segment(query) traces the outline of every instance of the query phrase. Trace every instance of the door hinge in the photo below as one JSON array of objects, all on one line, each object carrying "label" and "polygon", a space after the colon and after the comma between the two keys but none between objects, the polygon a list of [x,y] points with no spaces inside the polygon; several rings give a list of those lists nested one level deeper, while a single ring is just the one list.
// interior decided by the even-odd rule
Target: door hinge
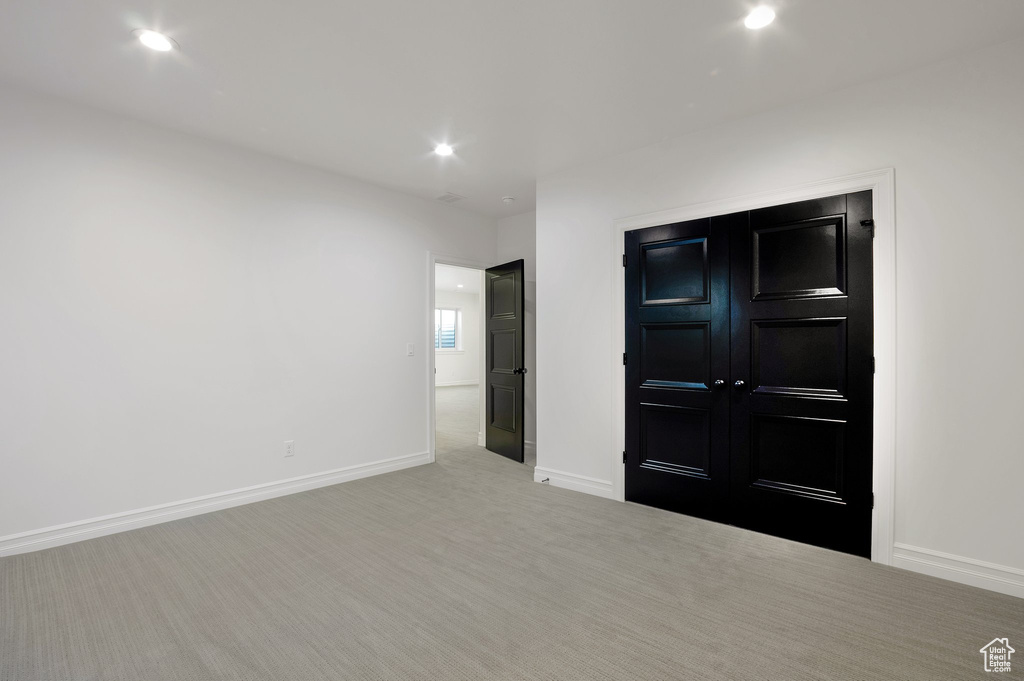
[{"label": "door hinge", "polygon": [[875,507],[875,496],[873,492],[871,495],[871,508],[874,509]]},{"label": "door hinge", "polygon": [[627,267],[627,258],[626,254],[623,254],[622,257],[622,265],[623,267]]},{"label": "door hinge", "polygon": [[870,227],[872,239],[875,235],[875,224],[873,219],[867,219],[860,222],[861,226]]},{"label": "door hinge", "polygon": [[622,356],[622,362],[624,366],[627,365],[627,353],[624,352]]},{"label": "door hinge", "polygon": [[627,452],[624,450],[623,452],[622,463],[625,464],[627,463]]},{"label": "door hinge", "polygon": [[873,374],[876,373],[876,361],[875,357],[872,357],[872,372]]}]

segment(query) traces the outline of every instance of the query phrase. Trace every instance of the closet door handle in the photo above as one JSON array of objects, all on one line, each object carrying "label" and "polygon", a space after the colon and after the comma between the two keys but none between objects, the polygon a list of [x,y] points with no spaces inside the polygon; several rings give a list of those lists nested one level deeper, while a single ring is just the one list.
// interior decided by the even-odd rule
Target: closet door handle
[{"label": "closet door handle", "polygon": [[722,388],[725,384],[725,380],[721,379],[716,379],[714,382],[714,386],[717,388]]},{"label": "closet door handle", "polygon": [[746,384],[743,380],[736,380],[734,384],[734,387],[738,389],[742,389]]}]

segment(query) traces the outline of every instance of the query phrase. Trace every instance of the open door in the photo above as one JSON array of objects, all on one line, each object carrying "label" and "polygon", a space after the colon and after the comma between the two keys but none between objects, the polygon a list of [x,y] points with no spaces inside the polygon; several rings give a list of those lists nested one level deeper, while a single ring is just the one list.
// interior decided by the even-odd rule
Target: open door
[{"label": "open door", "polygon": [[524,376],[528,370],[524,366],[525,317],[524,294],[524,260],[518,260],[486,270],[484,295],[486,326],[486,449],[520,462],[524,462]]}]

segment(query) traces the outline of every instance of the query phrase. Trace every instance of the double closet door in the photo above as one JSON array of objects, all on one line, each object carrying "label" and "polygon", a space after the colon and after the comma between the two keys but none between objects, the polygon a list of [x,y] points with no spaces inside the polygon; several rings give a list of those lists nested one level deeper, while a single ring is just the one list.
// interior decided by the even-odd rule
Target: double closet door
[{"label": "double closet door", "polygon": [[871,191],[867,191],[633,231],[625,234],[626,296],[626,499],[869,558],[871,529],[872,403],[873,363]]}]

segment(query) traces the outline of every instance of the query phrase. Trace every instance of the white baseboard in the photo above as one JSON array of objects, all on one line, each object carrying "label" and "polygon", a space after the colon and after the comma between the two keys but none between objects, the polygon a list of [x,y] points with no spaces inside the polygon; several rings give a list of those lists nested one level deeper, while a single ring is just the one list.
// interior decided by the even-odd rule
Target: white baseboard
[{"label": "white baseboard", "polygon": [[1024,570],[977,560],[895,542],[893,550],[893,566],[1018,597],[1024,598]]},{"label": "white baseboard", "polygon": [[479,385],[479,380],[466,380],[464,381],[440,382],[435,382],[435,387],[446,387],[469,386],[475,386]]},{"label": "white baseboard", "polygon": [[542,482],[546,480],[553,486],[572,490],[610,499],[614,499],[613,482],[546,468],[536,467],[534,474],[534,482]]},{"label": "white baseboard", "polygon": [[430,452],[423,452],[333,470],[194,498],[16,534],[0,537],[0,557],[40,550],[236,506],[420,465],[430,463]]}]

